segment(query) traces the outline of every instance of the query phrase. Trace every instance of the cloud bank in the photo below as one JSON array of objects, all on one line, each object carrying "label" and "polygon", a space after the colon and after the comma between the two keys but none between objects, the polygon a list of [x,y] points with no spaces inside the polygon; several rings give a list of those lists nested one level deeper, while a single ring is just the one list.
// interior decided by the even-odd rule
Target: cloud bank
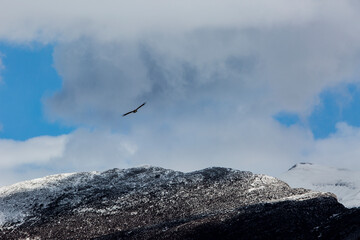
[{"label": "cloud bank", "polygon": [[[156,0],[151,2],[135,0],[130,2],[122,1],[107,1],[100,4],[96,1],[84,1],[53,3],[46,1],[9,1],[0,11],[0,40],[25,44],[35,41],[55,44],[54,56],[54,66],[63,80],[62,89],[43,101],[49,119],[85,128],[66,136],[67,142],[62,144],[61,156],[48,156],[45,166],[60,171],[87,170],[152,164],[186,171],[216,165],[231,167],[276,175],[298,161],[328,162],[332,165],[357,165],[358,152],[354,150],[359,138],[358,129],[339,122],[337,133],[324,140],[315,140],[306,123],[306,118],[319,103],[319,94],[324,90],[351,83],[358,84],[360,56],[359,5],[356,1],[286,1],[282,0],[270,1],[173,1]],[[304,124],[287,127],[281,125],[272,118],[281,110],[299,114]],[[120,115],[146,101],[147,105],[138,114],[124,118]],[[17,167],[29,162],[25,159]]]},{"label": "cloud bank", "polygon": [[45,42],[54,41],[72,41],[85,36],[92,36],[99,40],[114,40],[138,37],[152,32],[169,34],[173,33],[190,31],[203,28],[235,28],[239,29],[256,28],[270,28],[277,25],[296,25],[306,23],[316,18],[320,12],[322,16],[328,17],[338,12],[342,15],[353,16],[356,12],[353,1],[331,1],[323,2],[308,0],[299,2],[294,0],[290,1],[278,0],[271,2],[264,0],[254,2],[229,0],[193,1],[188,0],[182,1],[155,0],[150,3],[144,0],[126,1],[109,0],[102,3],[94,0],[63,1],[55,3],[44,0],[36,0],[30,3],[24,0],[2,1],[4,7],[0,11],[0,37],[7,40],[20,42],[37,40]]}]

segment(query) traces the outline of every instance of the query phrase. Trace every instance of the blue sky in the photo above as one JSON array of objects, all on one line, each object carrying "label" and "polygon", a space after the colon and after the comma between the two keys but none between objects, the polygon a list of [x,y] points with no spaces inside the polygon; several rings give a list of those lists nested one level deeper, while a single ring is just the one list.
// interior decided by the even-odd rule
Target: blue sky
[{"label": "blue sky", "polygon": [[53,50],[53,46],[45,46],[38,44],[32,44],[28,46],[3,44],[0,45],[0,50],[5,68],[1,73],[3,82],[0,86],[0,121],[3,125],[3,129],[0,133],[0,138],[7,138],[17,140],[23,140],[42,135],[49,135],[53,136],[68,133],[74,128],[63,126],[57,122],[50,122],[43,110],[43,99],[49,96],[61,88],[61,79],[58,75],[53,67],[53,61],[52,56]]},{"label": "blue sky", "polygon": [[342,86],[329,90],[325,90],[319,94],[319,103],[314,108],[310,114],[303,119],[298,114],[284,111],[285,112],[280,112],[274,115],[274,119],[285,126],[289,127],[295,124],[302,125],[306,125],[311,131],[315,139],[323,139],[336,132],[336,124],[339,122],[343,122],[353,126],[360,127],[360,114],[359,110],[360,106],[360,96],[358,87],[354,84],[347,84],[349,85]]},{"label": "blue sky", "polygon": [[316,106],[313,112],[309,117],[308,122],[309,120],[310,127],[315,137],[320,138],[325,138],[337,131],[335,127],[337,122],[345,122],[351,126],[360,127],[360,95],[359,88],[353,84],[349,84],[342,88],[344,90],[339,92],[334,91],[325,91],[320,94],[321,102],[319,106]]},{"label": "blue sky", "polygon": [[[360,169],[358,146],[360,142],[359,86],[360,80],[360,5],[351,0],[339,1],[296,1],[274,0],[246,1],[214,0],[211,5],[203,0],[195,2],[186,0],[170,4],[167,0],[142,1],[123,1],[107,0],[106,4],[95,1],[64,1],[55,3],[43,0],[32,2],[20,0],[21,6],[10,1],[0,2],[0,179],[0,186],[53,173],[102,170],[116,167],[124,168],[148,164],[177,170],[188,171],[214,166],[229,167],[277,176],[297,162],[309,162],[345,168]],[[122,118],[122,114],[144,102],[148,103],[137,113]]]}]

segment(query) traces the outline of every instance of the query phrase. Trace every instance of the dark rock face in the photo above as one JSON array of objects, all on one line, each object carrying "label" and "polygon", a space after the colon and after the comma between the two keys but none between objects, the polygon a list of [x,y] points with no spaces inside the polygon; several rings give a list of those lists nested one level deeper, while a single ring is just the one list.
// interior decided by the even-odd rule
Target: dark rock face
[{"label": "dark rock face", "polygon": [[298,202],[293,201],[259,204],[238,208],[230,212],[204,216],[200,216],[196,218],[185,219],[181,221],[137,229],[133,231],[122,231],[110,234],[97,238],[98,239],[183,239],[282,239],[315,239],[320,235],[314,230],[314,226],[316,226],[324,220],[330,217],[332,212],[341,212],[343,207],[337,204],[335,198],[317,198]]},{"label": "dark rock face", "polygon": [[322,239],[360,239],[360,208],[353,208],[351,209],[347,209],[347,211],[343,211],[339,214],[335,214],[328,219],[325,223],[320,226],[316,231]]},{"label": "dark rock face", "polygon": [[[357,236],[359,229],[360,212],[356,209],[348,210],[338,203],[334,195],[327,193],[321,193],[303,189],[294,189],[276,178],[223,168],[211,168],[189,173],[185,173],[154,167],[143,167],[121,170],[115,169],[100,173],[82,173],[54,176],[22,183],[0,189],[0,224],[0,239],[38,238],[43,239],[247,239],[311,239],[318,238],[331,239],[334,235],[330,230],[336,227],[346,237]],[[347,231],[345,226],[350,222],[354,228]]]}]

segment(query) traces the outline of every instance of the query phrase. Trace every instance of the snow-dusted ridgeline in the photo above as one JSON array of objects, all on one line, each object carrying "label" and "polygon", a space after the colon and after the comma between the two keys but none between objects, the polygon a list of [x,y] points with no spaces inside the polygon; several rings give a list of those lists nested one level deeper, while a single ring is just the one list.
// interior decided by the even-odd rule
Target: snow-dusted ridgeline
[{"label": "snow-dusted ridgeline", "polygon": [[[219,239],[227,235],[229,239],[242,239],[256,238],[261,239],[265,236],[274,236],[279,239],[287,239],[298,238],[309,239],[322,234],[326,240],[328,236],[335,236],[329,226],[348,225],[356,212],[348,210],[338,203],[334,194],[317,192],[301,188],[292,188],[284,182],[274,177],[226,168],[213,167],[193,172],[186,173],[155,167],[146,166],[128,169],[113,169],[103,172],[74,173],[56,175],[24,182],[0,188],[0,239],[112,239]],[[339,234],[349,234],[341,230]],[[334,218],[335,222],[328,221]]]},{"label": "snow-dusted ridgeline", "polygon": [[91,172],[87,173],[68,173],[52,175],[41,178],[20,182],[9,186],[0,187],[0,227],[6,223],[11,222],[20,224],[28,216],[33,212],[33,208],[42,207],[47,207],[53,200],[63,193],[87,181],[95,175],[100,173],[96,172]]},{"label": "snow-dusted ridgeline", "polygon": [[[283,182],[273,177],[264,175],[222,168],[211,168],[200,171],[188,173],[184,173],[156,167],[144,166],[144,167],[125,169],[114,169],[103,172],[92,172],[60,174],[18,183],[13,185],[0,188],[0,227],[10,224],[21,225],[26,219],[36,220],[38,213],[48,208],[53,209],[52,205],[55,201],[58,206],[65,206],[75,212],[99,212],[106,213],[109,208],[98,208],[94,209],[83,203],[96,194],[101,195],[102,192],[113,191],[122,192],[114,202],[118,205],[110,207],[112,212],[115,210],[120,211],[121,207],[129,204],[129,196],[136,193],[146,196],[147,192],[160,191],[164,196],[169,194],[168,189],[172,190],[171,186],[185,185],[192,186],[201,187],[208,177],[218,174],[223,177],[222,182],[235,182],[242,178],[241,185],[234,185],[226,191],[234,191],[234,196],[245,198],[234,200],[234,208],[237,203],[237,205],[264,202],[272,202],[296,199],[316,197],[320,193],[302,190],[294,190],[290,188]],[[210,198],[213,190],[212,187],[209,191],[205,192]],[[226,195],[225,191],[215,194]],[[176,194],[181,196],[181,192]],[[220,174],[225,174],[225,177]]]}]

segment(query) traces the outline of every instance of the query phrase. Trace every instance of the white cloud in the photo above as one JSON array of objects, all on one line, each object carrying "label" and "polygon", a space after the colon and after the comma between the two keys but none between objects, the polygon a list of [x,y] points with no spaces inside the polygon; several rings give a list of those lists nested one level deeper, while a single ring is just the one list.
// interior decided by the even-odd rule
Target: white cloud
[{"label": "white cloud", "polygon": [[320,13],[324,15],[333,8],[343,12],[349,16],[355,11],[349,1],[327,1],[326,3],[312,0],[296,1],[275,0],[271,2],[264,0],[254,2],[229,0],[193,1],[188,0],[180,1],[155,0],[150,2],[145,0],[125,1],[110,0],[100,3],[94,0],[87,0],[52,2],[44,0],[37,0],[30,2],[22,0],[8,1],[4,0],[0,12],[0,38],[12,41],[28,41],[39,40],[44,42],[61,40],[70,42],[83,36],[93,36],[101,40],[112,40],[142,35],[154,31],[162,33],[185,31],[191,31],[195,29],[211,27],[218,28],[228,27],[243,28],[271,27],[279,24],[294,25],[310,21]]},{"label": "white cloud", "polygon": [[[241,101],[252,107],[256,105],[260,112],[267,108],[271,113],[281,110],[296,111],[307,114],[317,102],[317,95],[325,88],[356,77],[359,62],[360,40],[359,27],[357,23],[360,19],[359,11],[360,5],[353,1],[318,1],[314,0],[296,1],[275,0],[271,2],[264,0],[254,2],[248,1],[221,0],[203,1],[169,1],[165,0],[145,1],[107,1],[100,4],[96,1],[63,1],[56,3],[40,0],[30,2],[20,1],[3,1],[4,7],[0,11],[0,39],[22,43],[31,41],[56,42],[64,45],[58,47],[55,55],[56,67],[64,79],[65,90],[57,96],[53,106],[64,118],[82,122],[79,115],[85,115],[97,108],[109,115],[118,115],[115,108],[111,110],[103,104],[111,98],[126,105],[134,99],[156,91],[168,91],[167,97],[178,93],[179,89],[190,95],[201,89],[223,88],[216,93],[233,90],[232,95],[238,93]],[[73,100],[79,103],[71,112],[65,112],[64,108]],[[100,89],[92,99],[92,86]],[[196,74],[192,83],[189,79],[189,74]],[[252,69],[249,74],[239,73],[239,68],[246,72]],[[186,91],[195,87],[194,91]],[[86,90],[82,86],[88,85]]]},{"label": "white cloud", "polygon": [[[357,67],[360,62],[360,36],[357,23],[360,19],[357,10],[360,6],[352,1],[296,1],[272,1],[269,7],[265,1],[253,3],[246,2],[216,1],[204,3],[204,7],[213,4],[210,10],[204,9],[195,3],[190,6],[183,2],[172,11],[166,3],[158,1],[152,7],[162,3],[162,10],[145,12],[129,11],[130,15],[120,14],[131,27],[131,31],[109,15],[108,22],[100,17],[95,21],[109,27],[84,34],[88,37],[57,45],[54,56],[55,66],[64,81],[64,88],[53,97],[46,101],[48,111],[53,118],[61,118],[71,123],[87,124],[91,126],[109,127],[120,132],[127,130],[127,137],[137,144],[138,150],[131,158],[133,164],[151,164],[183,170],[197,169],[213,165],[233,167],[276,175],[298,161],[310,161],[317,162],[327,157],[326,146],[321,148],[321,140],[314,140],[308,128],[281,128],[270,116],[283,110],[296,112],[303,116],[309,114],[318,102],[318,94],[325,89],[354,81],[360,76]],[[121,114],[143,101],[149,102],[136,117],[122,118]],[[355,158],[355,153],[344,160],[351,164]],[[345,146],[337,151],[352,151]],[[334,141],[342,145],[344,137]],[[334,159],[333,165],[343,161]],[[124,5],[130,8],[137,6]]]},{"label": "white cloud", "polygon": [[64,150],[64,146],[67,140],[66,134],[58,137],[43,136],[37,137],[32,138],[25,141],[18,141],[7,139],[0,139],[0,157],[1,155],[0,167],[4,168],[21,164],[33,163],[38,164],[43,163],[47,161],[52,158],[60,157]]},{"label": "white cloud", "polygon": [[23,141],[17,141],[6,139],[0,139],[0,185],[10,184],[18,181],[40,177],[56,173],[104,170],[115,167],[122,168],[126,168],[134,165],[131,158],[137,151],[137,145],[127,139],[123,135],[110,133],[107,131],[92,131],[80,129],[70,134],[55,137],[47,136],[42,136],[33,138]]},{"label": "white cloud", "polygon": [[152,128],[140,126],[129,135],[125,135],[103,131],[92,131],[81,129],[70,134],[57,137],[44,136],[23,141],[16,141],[1,139],[0,144],[0,150],[1,158],[0,163],[1,169],[6,172],[7,177],[0,179],[1,185],[11,183],[9,179],[23,180],[30,178],[39,177],[54,173],[66,172],[104,170],[115,167],[124,168],[148,164],[184,171],[189,171],[214,166],[230,167],[262,173],[278,174],[298,160],[298,156],[305,150],[309,148],[308,142],[312,137],[310,133],[296,127],[289,129],[281,126],[274,121],[262,121],[258,119],[246,120],[249,124],[239,125],[235,123],[240,119],[234,119],[226,125],[220,125],[214,121],[210,121],[200,124],[201,119],[194,121],[190,119],[181,119],[175,127],[168,130],[164,129],[163,123],[151,123]]},{"label": "white cloud", "polygon": [[[231,167],[276,175],[298,161],[328,161],[336,165],[346,161],[349,166],[360,154],[355,150],[358,139],[357,128],[340,127],[337,134],[325,140],[314,140],[308,128],[296,126],[286,129],[272,119],[272,115],[283,110],[292,111],[307,116],[318,102],[318,95],[323,89],[359,80],[360,47],[359,4],[353,1],[319,1],[315,0],[295,1],[276,0],[246,1],[219,0],[203,1],[112,1],[63,1],[56,3],[43,0],[39,1],[2,1],[4,7],[0,8],[0,39],[13,42],[23,43],[35,41],[56,43],[54,55],[55,67],[63,80],[63,88],[52,97],[44,101],[48,115],[52,118],[104,130],[87,131],[79,130],[65,137],[61,149],[45,151],[38,156],[27,148],[31,141],[2,143],[11,147],[15,161],[7,161],[3,166],[10,167],[33,163],[60,171],[82,171],[150,164],[182,170],[192,170],[214,165]],[[139,113],[123,118],[122,114],[143,101],[149,102]]]},{"label": "white cloud", "polygon": [[50,163],[58,169],[62,169],[62,171],[84,171],[105,170],[116,167],[119,168],[126,168],[133,165],[131,157],[137,152],[137,145],[128,139],[123,136],[125,135],[111,133],[107,131],[89,131],[84,129],[80,129],[67,136],[68,140],[65,146],[62,156],[55,159]]},{"label": "white cloud", "polygon": [[[189,114],[200,109],[193,109],[205,101],[213,103],[213,107],[220,111],[227,105],[231,109],[241,108],[251,114],[270,116],[280,111],[293,111],[304,115],[309,114],[318,102],[318,94],[325,89],[337,85],[356,81],[358,74],[357,67],[360,62],[360,45],[344,47],[344,40],[339,39],[336,35],[342,35],[341,29],[328,29],[327,24],[319,26],[309,24],[306,28],[284,27],[270,31],[257,29],[249,31],[241,31],[213,29],[190,33],[185,36],[169,36],[155,39],[147,38],[129,41],[101,43],[88,39],[57,46],[54,54],[55,66],[63,80],[64,88],[47,101],[49,113],[55,118],[62,118],[72,123],[86,123],[92,125],[105,125],[114,127],[121,119],[121,115],[129,106],[146,101],[152,102],[153,110],[166,107],[179,108],[187,102],[191,108],[181,108]],[[320,33],[329,37],[326,41],[319,37]],[[355,39],[346,39],[350,42]]]},{"label": "white cloud", "polygon": [[[133,99],[153,91],[170,90],[167,96],[172,96],[179,88],[185,91],[198,86],[190,95],[200,89],[217,88],[224,92],[231,90],[238,93],[242,102],[252,107],[256,105],[261,113],[265,108],[272,113],[281,110],[288,110],[308,113],[316,102],[317,94],[326,87],[333,86],[347,79],[354,79],[359,61],[360,40],[359,27],[359,4],[353,1],[318,1],[314,0],[296,1],[275,0],[270,2],[265,0],[253,2],[249,1],[220,0],[204,1],[182,1],[176,2],[164,0],[146,1],[107,1],[100,4],[96,1],[63,1],[59,3],[40,0],[30,2],[24,1],[4,1],[0,13],[0,38],[8,41],[25,42],[35,41],[69,43],[58,47],[55,59],[58,63],[57,68],[64,79],[66,89],[57,96],[53,106],[65,118],[81,122],[80,116],[100,108],[110,118],[119,115],[114,109],[110,110],[103,103],[109,101],[110,96],[118,103],[133,102]],[[70,112],[64,112],[64,107],[73,100],[80,104]],[[92,85],[100,88],[95,97],[90,99]],[[253,71],[246,75],[239,73],[239,68],[252,68]],[[87,85],[88,90],[81,88],[82,93],[79,97],[78,87]],[[188,82],[191,72],[196,75],[193,82]],[[155,69],[153,80],[149,75],[150,69]],[[92,39],[89,44],[83,39]],[[162,76],[162,81],[154,79]]]},{"label": "white cloud", "polygon": [[[308,114],[318,102],[318,94],[327,87],[332,87],[338,84],[356,81],[359,74],[357,67],[360,63],[360,36],[357,23],[360,19],[360,15],[356,13],[360,6],[352,1],[276,1],[264,1],[251,2],[245,1],[214,1],[182,2],[156,1],[150,4],[140,1],[129,3],[115,2],[94,7],[95,2],[90,1],[85,8],[77,8],[76,4],[67,16],[60,15],[63,6],[59,6],[48,24],[52,26],[59,24],[51,22],[63,18],[70,19],[79,36],[73,36],[69,26],[61,24],[63,32],[56,38],[59,42],[54,53],[55,66],[64,81],[64,88],[48,102],[51,115],[55,118],[62,118],[73,123],[102,124],[113,125],[119,121],[119,117],[126,107],[135,102],[146,100],[172,104],[186,100],[198,102],[210,99],[219,103],[232,102],[235,108],[240,107],[268,116],[282,110],[297,112],[303,115]],[[90,22],[89,27],[80,28],[77,23]],[[67,41],[62,41],[62,35],[68,36]],[[42,18],[41,11],[34,19]],[[32,23],[42,29],[51,29]],[[33,36],[34,39],[43,39]]]},{"label": "white cloud", "polygon": [[336,125],[337,131],[328,138],[316,140],[306,156],[306,160],[309,162],[314,162],[326,165],[344,168],[353,169],[360,169],[360,161],[359,163],[360,153],[359,145],[360,143],[360,128],[350,126],[343,122],[341,122]]},{"label": "white cloud", "polygon": [[44,136],[22,142],[1,139],[0,146],[1,160],[0,185],[10,184],[22,180],[45,176],[54,173],[102,170],[113,168],[127,168],[147,164],[184,171],[190,171],[213,166],[229,167],[277,176],[295,163],[302,162],[311,162],[354,169],[360,168],[358,161],[360,153],[357,149],[360,142],[360,128],[351,127],[343,123],[339,123],[337,132],[327,139],[314,140],[310,131],[297,126],[285,127],[274,121],[255,119],[245,119],[249,122],[240,126],[235,123],[241,119],[233,119],[226,125],[220,125],[212,121],[201,123],[195,121],[180,123],[170,130],[164,130],[163,123],[150,125],[156,128],[139,127],[129,135],[111,133],[105,130],[92,131],[81,129],[65,136],[53,137]]},{"label": "white cloud", "polygon": [[44,0],[27,1],[23,0],[2,0],[0,12],[0,38],[9,41],[23,42],[40,41],[46,42],[53,41],[73,41],[83,37],[93,37],[98,40],[110,41],[143,36],[149,33],[167,34],[212,28],[219,29],[270,29],[282,26],[301,27],[308,24],[327,22],[333,25],[337,25],[346,31],[350,31],[356,35],[359,3],[350,0],[340,1],[332,0],[326,1],[306,0],[302,1],[290,0],[275,0],[270,2],[265,0],[255,1],[218,0],[204,1],[192,1],[188,0],[180,1],[156,0],[150,2],[145,0],[125,1],[108,0],[100,3],[95,0],[86,0],[51,2]]},{"label": "white cloud", "polygon": [[[153,128],[148,128],[144,126],[137,128],[130,136],[133,141],[137,143],[138,147],[138,151],[133,157],[134,161],[137,165],[146,164],[156,165],[178,170],[187,171],[205,168],[211,166],[221,166],[253,171],[259,173],[266,173],[274,175],[278,174],[298,160],[300,160],[301,153],[307,150],[312,139],[312,134],[301,128],[295,127],[289,129],[281,126],[277,122],[252,118],[244,119],[240,117],[236,118],[232,115],[233,119],[227,119],[225,124],[216,120],[203,121],[203,119],[183,118],[176,122],[172,128],[163,130],[165,123],[156,124],[150,123]],[[240,125],[239,121],[246,121]]]}]

